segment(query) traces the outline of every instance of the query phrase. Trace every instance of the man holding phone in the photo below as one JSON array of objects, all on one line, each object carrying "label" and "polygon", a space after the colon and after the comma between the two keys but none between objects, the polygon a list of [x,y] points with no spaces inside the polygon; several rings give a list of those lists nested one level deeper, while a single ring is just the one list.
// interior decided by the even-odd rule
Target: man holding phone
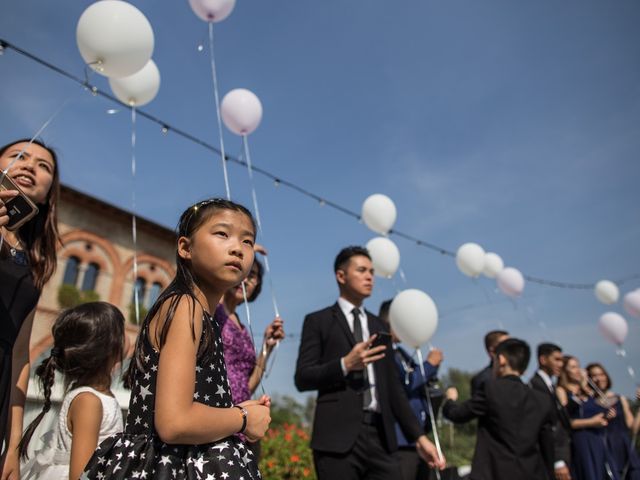
[{"label": "man holding phone", "polygon": [[392,479],[397,478],[398,465],[391,454],[398,447],[393,423],[398,422],[406,437],[416,442],[416,449],[428,464],[444,468],[444,459],[439,459],[435,447],[423,433],[420,424],[414,415],[395,370],[392,356],[384,354],[391,347],[385,326],[378,318],[363,308],[363,301],[371,295],[374,282],[374,273],[369,253],[363,247],[347,247],[338,254],[334,263],[334,271],[340,294],[338,301],[331,306],[305,317],[295,375],[295,386],[301,391],[318,390],[318,394],[311,443],[318,480]]}]

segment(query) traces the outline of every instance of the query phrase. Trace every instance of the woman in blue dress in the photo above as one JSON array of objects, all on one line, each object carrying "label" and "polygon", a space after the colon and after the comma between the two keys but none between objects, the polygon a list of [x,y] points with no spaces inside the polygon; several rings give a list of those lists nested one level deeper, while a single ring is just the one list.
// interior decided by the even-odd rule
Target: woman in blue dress
[{"label": "woman in blue dress", "polygon": [[602,405],[597,401],[593,391],[588,386],[586,374],[580,367],[577,357],[565,356],[557,390],[559,401],[564,405],[571,420],[572,432],[572,463],[571,467],[573,480],[620,480],[617,466],[606,445],[606,428],[610,419],[615,415],[612,409]]},{"label": "woman in blue dress", "polygon": [[609,420],[606,430],[606,441],[607,447],[616,464],[620,480],[640,480],[640,460],[636,451],[631,442],[632,430],[637,434],[638,425],[640,421],[640,411],[634,419],[628,400],[623,396],[618,395],[611,391],[611,381],[607,372],[600,363],[592,363],[587,366],[587,372],[594,387],[598,389],[598,393],[602,398],[602,403],[607,402],[615,411],[615,416]]}]

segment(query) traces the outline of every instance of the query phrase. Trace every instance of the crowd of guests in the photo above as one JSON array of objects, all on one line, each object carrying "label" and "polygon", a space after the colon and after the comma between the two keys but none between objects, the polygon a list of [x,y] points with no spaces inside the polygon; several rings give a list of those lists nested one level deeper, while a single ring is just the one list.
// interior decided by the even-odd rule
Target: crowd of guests
[{"label": "crowd of guests", "polygon": [[[53,324],[51,352],[34,371],[45,393],[42,411],[25,430],[23,420],[29,373],[29,343],[35,310],[42,288],[54,273],[56,265],[59,165],[55,152],[40,141],[15,140],[0,150],[0,175],[10,177],[26,198],[38,206],[37,215],[15,225],[17,190],[0,190],[0,464],[0,480],[35,479],[258,479],[259,442],[269,427],[271,398],[256,394],[273,348],[285,337],[282,319],[276,318],[267,327],[257,354],[250,330],[241,320],[238,307],[259,297],[264,269],[255,252],[266,253],[255,241],[256,224],[246,207],[224,199],[211,199],[189,206],[180,217],[176,233],[176,276],[154,303],[143,322],[124,380],[131,393],[126,423],[111,389],[113,371],[125,360],[124,318],[117,308],[105,302],[91,302],[63,311]],[[471,380],[471,398],[460,403],[455,387],[443,394],[435,382],[444,354],[433,348],[421,366],[400,343],[388,320],[389,301],[382,304],[378,316],[364,309],[374,285],[373,263],[367,250],[358,246],[341,249],[333,264],[339,297],[333,305],[305,316],[293,382],[300,391],[318,391],[310,446],[318,480],[394,479],[413,480],[429,478],[430,470],[446,468],[445,454],[428,437],[440,409],[453,423],[480,419],[470,479],[640,480],[640,463],[630,436],[640,428],[640,414],[634,417],[628,400],[612,392],[610,377],[601,364],[591,363],[583,371],[575,357],[563,356],[561,348],[548,342],[538,346],[538,370],[527,384],[522,380],[531,356],[529,344],[502,331],[489,332],[484,341],[491,363]],[[26,453],[38,426],[52,406],[51,393],[56,377],[64,379],[65,393],[53,431],[46,434],[35,456]]]}]

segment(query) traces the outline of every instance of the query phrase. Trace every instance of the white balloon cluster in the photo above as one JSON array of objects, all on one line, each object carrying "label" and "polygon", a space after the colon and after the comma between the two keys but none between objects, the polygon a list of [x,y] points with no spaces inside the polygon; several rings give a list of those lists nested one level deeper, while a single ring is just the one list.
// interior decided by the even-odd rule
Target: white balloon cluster
[{"label": "white balloon cluster", "polygon": [[117,0],[100,0],[89,6],[79,18],[76,31],[77,44],[82,57],[89,67],[102,75],[109,77],[109,83],[114,94],[119,100],[128,105],[138,107],[150,102],[157,94],[160,84],[160,75],[157,67],[151,59],[154,47],[154,36],[152,28],[148,20],[142,12],[128,2]]},{"label": "white balloon cluster", "polygon": [[[383,235],[387,235],[392,228],[396,220],[397,211],[394,203],[388,196],[381,194],[374,194],[366,198],[362,206],[361,218],[370,230]],[[366,247],[370,254],[375,272],[378,275],[385,278],[392,278],[400,266],[400,254],[399,250],[393,241],[385,236],[374,238],[367,243]]]},{"label": "white balloon cluster", "polygon": [[614,282],[607,280],[602,280],[597,282],[595,286],[594,292],[597,299],[604,304],[609,305],[613,304],[617,302],[619,298],[619,290],[617,286]]},{"label": "white balloon cluster", "polygon": [[435,304],[429,295],[417,289],[407,289],[396,295],[391,304],[389,312],[389,318],[391,326],[394,332],[402,342],[416,349],[423,345],[431,339],[437,329],[438,323],[438,312]]}]

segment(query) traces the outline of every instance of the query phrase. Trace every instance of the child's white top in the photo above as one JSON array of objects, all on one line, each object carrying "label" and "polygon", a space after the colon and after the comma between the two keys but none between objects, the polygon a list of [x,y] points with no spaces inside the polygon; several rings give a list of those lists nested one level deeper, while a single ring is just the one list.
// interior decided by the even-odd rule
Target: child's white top
[{"label": "child's white top", "polygon": [[64,398],[60,410],[57,423],[52,431],[47,432],[42,438],[44,445],[21,469],[21,480],[42,479],[59,479],[68,478],[72,439],[72,435],[68,428],[67,419],[70,406],[72,402],[80,393],[89,392],[95,395],[101,400],[103,412],[99,433],[98,445],[105,439],[110,436],[123,431],[123,419],[118,401],[113,397],[99,392],[91,387],[79,387],[68,392]]}]

